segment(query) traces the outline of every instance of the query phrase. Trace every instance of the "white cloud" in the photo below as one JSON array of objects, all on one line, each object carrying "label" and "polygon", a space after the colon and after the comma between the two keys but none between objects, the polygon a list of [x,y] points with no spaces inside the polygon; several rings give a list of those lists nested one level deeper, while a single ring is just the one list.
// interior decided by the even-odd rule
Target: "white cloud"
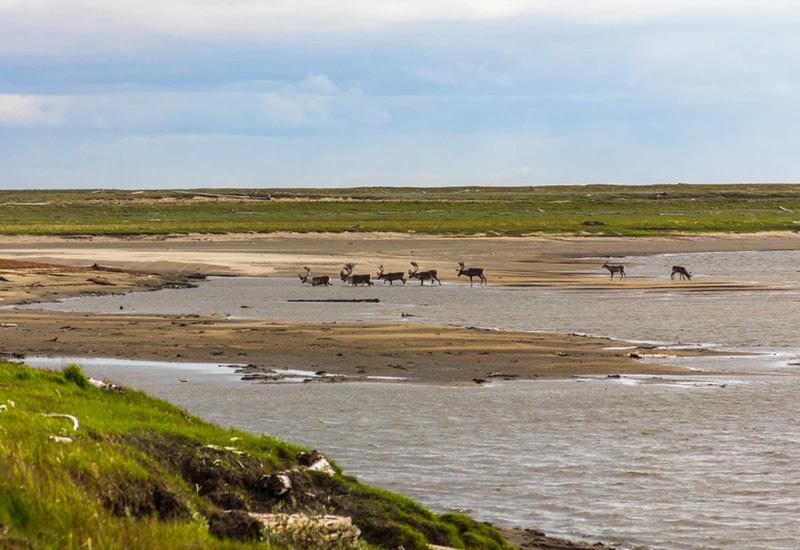
[{"label": "white cloud", "polygon": [[440,85],[457,87],[472,88],[487,84],[492,86],[507,87],[512,81],[510,74],[493,70],[483,65],[462,62],[458,62],[450,66],[440,67],[425,67],[418,69],[416,75],[420,80]]},{"label": "white cloud", "polygon": [[338,91],[338,88],[327,76],[319,74],[309,74],[305,79],[298,84],[299,87],[313,92],[326,93],[334,93]]},{"label": "white cloud", "polygon": [[369,97],[357,88],[342,90],[327,76],[319,74],[309,74],[305,79],[294,83],[286,83],[267,93],[262,96],[263,113],[271,124],[284,127],[298,127],[321,128],[343,127],[354,124],[381,124],[387,122],[391,117],[387,110],[371,102]]},{"label": "white cloud", "polygon": [[63,126],[72,130],[154,134],[176,136],[180,139],[207,134],[278,132],[289,130],[330,130],[383,125],[392,119],[384,98],[368,96],[359,87],[340,87],[325,75],[312,73],[300,80],[261,82],[258,86],[232,87],[223,86],[207,90],[169,90],[159,91],[139,90],[86,93],[58,96],[0,94],[0,126]]},{"label": "white cloud", "polygon": [[205,33],[237,33],[237,35],[270,32],[280,34],[299,31],[334,32],[378,27],[392,24],[434,21],[478,21],[520,18],[555,18],[571,22],[594,23],[650,20],[667,17],[747,17],[757,21],[769,18],[776,21],[796,20],[799,16],[795,0],[619,0],[292,0],[116,0],[0,0],[0,25],[11,23],[9,29],[28,27],[39,32],[74,32],[76,37],[87,31],[108,36],[108,28],[117,27],[178,35]]},{"label": "white cloud", "polygon": [[0,126],[50,126],[60,124],[64,118],[64,113],[67,101],[65,98],[52,96],[22,95],[14,94],[0,94]]},{"label": "white cloud", "polygon": [[716,102],[756,100],[760,101],[780,99],[793,100],[800,88],[800,77],[794,69],[800,50],[800,40],[793,35],[773,34],[767,41],[762,33],[748,33],[738,29],[704,29],[703,32],[681,30],[652,34],[641,41],[631,56],[630,77],[629,84],[656,97]]}]

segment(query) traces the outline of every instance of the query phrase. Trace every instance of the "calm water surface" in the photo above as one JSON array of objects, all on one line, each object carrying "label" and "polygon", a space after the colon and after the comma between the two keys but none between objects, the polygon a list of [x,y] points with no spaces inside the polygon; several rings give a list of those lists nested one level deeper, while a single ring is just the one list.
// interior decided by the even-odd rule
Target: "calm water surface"
[{"label": "calm water surface", "polygon": [[[763,353],[759,356],[673,360],[692,368],[731,372],[727,377],[674,378],[655,381],[643,378],[502,383],[486,387],[448,388],[402,384],[355,384],[265,385],[243,383],[226,367],[96,360],[84,366],[90,373],[144,389],[216,422],[276,435],[324,450],[361,478],[407,494],[439,510],[464,509],[480,518],[510,525],[534,526],[555,534],[671,548],[800,548],[800,400],[800,347],[798,293],[794,290],[800,258],[796,252],[702,254],[632,259],[626,262],[632,275],[665,275],[673,263],[689,265],[698,277],[761,281],[787,288],[777,291],[690,293],[612,291],[584,292],[531,289],[466,288],[450,284],[440,288],[301,289],[294,280],[217,279],[196,289],[70,300],[48,307],[78,311],[153,313],[215,313],[237,317],[308,321],[398,321],[402,312],[416,315],[415,321],[435,321],[509,329],[570,331],[669,343],[705,343]],[[313,297],[379,297],[381,304],[289,304],[286,299]],[[760,370],[766,375],[747,377],[737,372]]]}]

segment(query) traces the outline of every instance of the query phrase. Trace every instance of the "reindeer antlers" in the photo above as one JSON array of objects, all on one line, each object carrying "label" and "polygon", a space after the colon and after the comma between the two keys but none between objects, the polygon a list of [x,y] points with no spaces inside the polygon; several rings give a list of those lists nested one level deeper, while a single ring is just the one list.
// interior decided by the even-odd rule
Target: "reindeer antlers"
[{"label": "reindeer antlers", "polygon": [[311,271],[311,270],[308,266],[304,266],[304,268],[302,269],[305,269],[309,274]]}]

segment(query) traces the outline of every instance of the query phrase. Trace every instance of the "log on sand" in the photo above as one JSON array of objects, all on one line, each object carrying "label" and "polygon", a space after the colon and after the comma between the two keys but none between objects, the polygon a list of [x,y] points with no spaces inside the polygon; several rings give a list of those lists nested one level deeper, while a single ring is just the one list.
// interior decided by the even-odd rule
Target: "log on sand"
[{"label": "log on sand", "polygon": [[377,298],[367,298],[365,299],[288,299],[287,302],[294,303],[378,303],[381,301]]}]

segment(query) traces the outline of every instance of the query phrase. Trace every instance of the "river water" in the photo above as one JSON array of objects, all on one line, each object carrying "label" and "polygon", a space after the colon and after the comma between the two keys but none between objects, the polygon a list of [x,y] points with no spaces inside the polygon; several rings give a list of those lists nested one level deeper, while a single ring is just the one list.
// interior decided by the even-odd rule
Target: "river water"
[{"label": "river water", "polygon": [[[228,368],[211,365],[169,365],[96,359],[84,365],[88,373],[144,389],[219,423],[272,434],[324,450],[360,479],[408,494],[437,510],[464,509],[479,518],[508,525],[532,526],[564,536],[673,548],[800,548],[800,365],[800,313],[797,283],[800,255],[794,251],[681,255],[625,259],[630,275],[666,276],[672,264],[688,264],[698,278],[749,280],[781,287],[771,291],[701,292],[471,288],[456,284],[441,287],[308,288],[286,279],[214,279],[194,289],[68,300],[46,307],[70,311],[103,312],[198,313],[294,321],[399,321],[404,312],[414,320],[510,329],[580,332],[675,345],[705,344],[754,353],[750,356],[671,360],[694,369],[730,372],[725,376],[601,379],[500,383],[485,387],[438,387],[407,384],[336,384],[260,385],[241,382]],[[378,297],[379,304],[288,303],[288,299],[316,297]],[[761,376],[740,375],[758,370]]]}]

